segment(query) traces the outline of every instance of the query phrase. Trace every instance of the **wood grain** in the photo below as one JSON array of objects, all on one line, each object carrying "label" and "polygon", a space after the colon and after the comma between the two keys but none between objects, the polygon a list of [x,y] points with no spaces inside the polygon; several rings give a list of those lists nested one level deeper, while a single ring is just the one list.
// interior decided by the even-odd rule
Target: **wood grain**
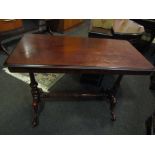
[{"label": "wood grain", "polygon": [[23,25],[23,24],[22,20],[18,19],[19,20],[0,20],[0,32],[4,32],[14,30],[22,27]]},{"label": "wood grain", "polygon": [[[36,70],[36,72],[49,72],[49,70],[57,72],[81,71],[86,72],[104,72],[109,71],[123,73],[134,74],[134,72],[137,74],[143,74],[150,73],[154,68],[129,42],[122,40],[105,39],[87,38],[76,37],[62,36],[54,36],[34,34],[29,34],[24,36],[15,49],[6,61],[5,65],[8,66],[11,71],[15,71],[16,69],[21,72],[27,72],[31,67],[32,71]],[[23,71],[21,69],[22,67]]]}]

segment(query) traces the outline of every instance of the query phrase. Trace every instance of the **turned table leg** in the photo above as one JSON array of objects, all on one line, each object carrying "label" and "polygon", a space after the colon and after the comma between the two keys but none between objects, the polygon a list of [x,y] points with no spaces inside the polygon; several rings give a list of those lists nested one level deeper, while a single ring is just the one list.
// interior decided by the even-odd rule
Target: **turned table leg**
[{"label": "turned table leg", "polygon": [[117,102],[116,95],[117,92],[120,85],[121,80],[123,76],[124,75],[119,75],[115,82],[114,83],[113,87],[112,88],[105,91],[107,97],[110,103],[110,108],[112,119],[112,121],[115,121],[116,120],[116,116],[114,112],[114,108],[115,108]]},{"label": "turned table leg", "polygon": [[116,120],[116,116],[114,112],[114,108],[115,108],[117,102],[116,97],[112,96],[111,95],[110,102],[110,107],[111,113],[112,119],[111,117],[112,121],[115,121]]},{"label": "turned table leg", "polygon": [[116,105],[117,101],[115,96],[111,90],[107,90],[106,93],[108,101],[109,99],[110,107],[111,117],[112,121],[115,121],[116,120],[116,116],[114,112],[114,109]]},{"label": "turned table leg", "polygon": [[37,86],[38,84],[35,79],[34,73],[29,73],[30,77],[30,82],[31,80],[30,84],[31,90],[33,101],[32,103],[33,113],[32,125],[33,127],[37,126],[39,122],[38,109],[40,99],[40,95],[39,90]]}]

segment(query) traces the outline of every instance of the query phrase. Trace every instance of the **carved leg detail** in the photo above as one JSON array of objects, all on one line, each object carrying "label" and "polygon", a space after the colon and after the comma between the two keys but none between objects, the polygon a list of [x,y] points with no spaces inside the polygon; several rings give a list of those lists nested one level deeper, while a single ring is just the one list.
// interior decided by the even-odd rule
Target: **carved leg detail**
[{"label": "carved leg detail", "polygon": [[115,121],[116,120],[116,116],[114,112],[115,107],[117,102],[116,95],[120,85],[120,83],[122,79],[123,75],[119,75],[115,82],[114,83],[113,87],[112,88],[105,91],[104,90],[107,99],[109,100],[110,104],[110,108],[112,119],[112,121]]},{"label": "carved leg detail", "polygon": [[114,113],[114,109],[116,105],[117,101],[116,99],[116,95],[120,85],[120,83],[123,77],[123,75],[119,75],[114,84],[112,89],[111,89],[109,98],[110,102],[110,108],[113,122],[114,121],[116,120],[116,117]]},{"label": "carved leg detail", "polygon": [[110,101],[110,107],[112,119],[112,121],[115,121],[116,120],[116,116],[114,112],[114,109],[116,105],[117,101],[115,96],[111,95],[109,99]]},{"label": "carved leg detail", "polygon": [[106,96],[110,104],[110,108],[111,116],[112,121],[115,121],[116,120],[116,116],[114,112],[114,108],[115,108],[117,102],[116,98],[113,93],[112,90],[107,90],[106,92]]},{"label": "carved leg detail", "polygon": [[39,122],[38,117],[38,107],[37,102],[36,104],[34,101],[32,106],[34,111],[33,114],[32,126],[34,127],[38,125]]},{"label": "carved leg detail", "polygon": [[40,98],[40,94],[39,90],[37,86],[38,84],[35,80],[34,74],[33,73],[29,73],[31,82],[30,84],[32,96],[33,98],[32,106],[33,110],[33,116],[32,125],[33,127],[37,126],[39,122],[38,109]]}]

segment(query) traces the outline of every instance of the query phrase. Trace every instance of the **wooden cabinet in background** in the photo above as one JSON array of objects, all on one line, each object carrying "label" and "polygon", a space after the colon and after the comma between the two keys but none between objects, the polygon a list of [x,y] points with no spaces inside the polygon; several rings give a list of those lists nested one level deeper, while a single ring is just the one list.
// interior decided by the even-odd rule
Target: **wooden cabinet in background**
[{"label": "wooden cabinet in background", "polygon": [[13,36],[17,36],[15,35],[19,34],[20,31],[23,30],[23,24],[22,20],[10,19],[1,19],[0,22],[0,50],[2,50],[5,54],[9,55],[7,48],[4,46],[4,40],[9,38]]},{"label": "wooden cabinet in background", "polygon": [[4,32],[14,30],[22,27],[23,25],[22,20],[18,19],[17,20],[13,19],[9,20],[0,20],[0,32]]},{"label": "wooden cabinet in background", "polygon": [[63,26],[64,31],[74,27],[82,23],[84,21],[81,19],[65,19],[63,20],[64,26],[63,24],[64,28]]},{"label": "wooden cabinet in background", "polygon": [[50,20],[48,21],[52,31],[56,32],[60,32],[63,33],[63,32],[79,25],[82,23],[83,23],[84,20],[82,19],[53,19],[55,20]]}]

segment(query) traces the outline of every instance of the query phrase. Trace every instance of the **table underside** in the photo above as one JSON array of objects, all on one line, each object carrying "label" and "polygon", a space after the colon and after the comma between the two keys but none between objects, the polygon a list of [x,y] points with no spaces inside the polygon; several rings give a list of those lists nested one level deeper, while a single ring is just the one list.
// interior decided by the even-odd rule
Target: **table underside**
[{"label": "table underside", "polygon": [[[138,70],[116,69],[110,70],[112,69],[107,70],[93,68],[87,69],[89,68],[71,68],[73,67],[68,68],[62,67],[62,66],[58,68],[58,66],[55,68],[42,68],[40,67],[38,68],[30,66],[28,67],[19,67],[13,66],[15,67],[8,67],[8,69],[12,72],[14,72],[29,73],[30,77],[30,81],[31,92],[33,100],[32,104],[33,110],[32,126],[34,127],[38,125],[39,121],[39,114],[40,108],[43,106],[40,106],[42,98],[43,99],[52,98],[57,99],[61,99],[61,97],[68,99],[72,98],[79,99],[79,98],[84,99],[93,99],[91,98],[107,100],[110,104],[110,108],[111,116],[113,121],[117,119],[116,118],[114,111],[117,101],[116,96],[122,77],[127,74],[132,75],[146,75],[151,73],[151,71],[147,70],[141,70],[143,71]],[[35,79],[34,73],[65,73],[84,74],[88,73],[91,74],[100,74],[101,76],[105,74],[113,74],[118,75],[117,79],[116,80],[111,88],[105,90],[102,85],[100,83],[100,87],[99,91],[93,92],[95,91],[87,92],[55,92],[47,93],[43,92],[40,88],[37,87],[38,83]],[[103,79],[101,79],[100,82],[101,83]]]},{"label": "table underside", "polygon": [[[118,75],[117,79],[116,80],[113,85],[113,87],[105,90],[102,86],[102,84],[99,86],[101,86],[99,91],[85,92],[55,92],[47,93],[43,92],[40,88],[37,87],[38,84],[36,80],[35,79],[34,73],[30,72],[32,73],[29,73],[30,77],[30,83],[32,98],[33,98],[32,105],[33,111],[32,126],[34,127],[38,125],[39,121],[39,112],[41,111],[40,107],[41,108],[40,104],[42,99],[53,98],[57,99],[56,98],[60,99],[60,97],[66,98],[67,99],[71,98],[80,99],[78,98],[85,99],[93,99],[91,98],[100,99],[107,99],[110,104],[110,108],[112,120],[115,121],[116,119],[116,117],[114,111],[115,106],[117,101],[116,98],[116,94],[120,85],[121,80],[123,76],[124,75]],[[100,83],[102,83],[102,80],[104,79],[101,79]]]}]

